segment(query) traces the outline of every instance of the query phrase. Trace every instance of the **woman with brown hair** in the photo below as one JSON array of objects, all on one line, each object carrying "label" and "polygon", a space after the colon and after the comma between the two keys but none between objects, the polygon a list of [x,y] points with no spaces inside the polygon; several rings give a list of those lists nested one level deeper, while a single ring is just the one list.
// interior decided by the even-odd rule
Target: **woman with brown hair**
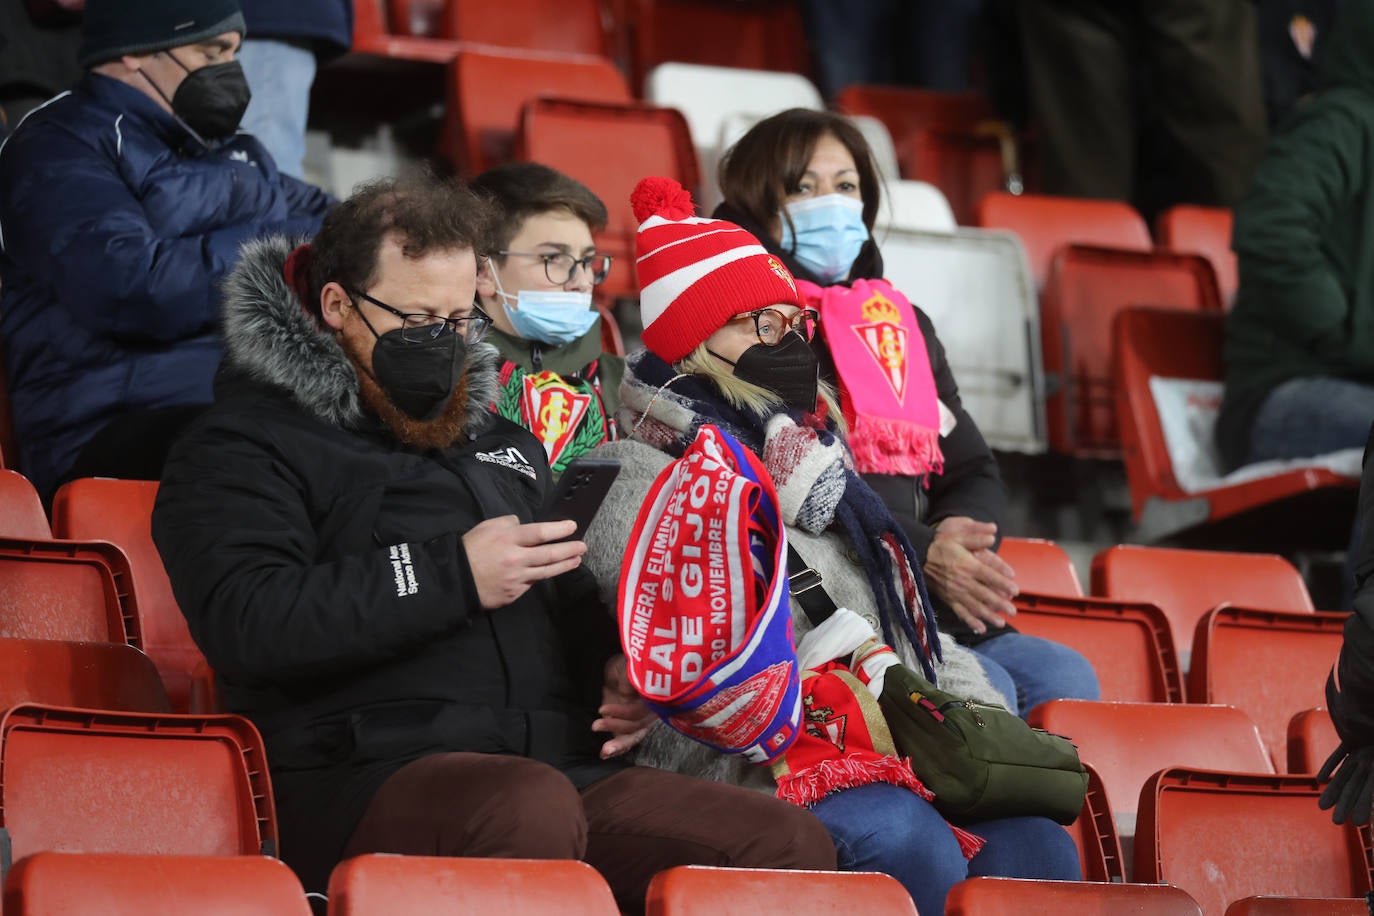
[{"label": "woman with brown hair", "polygon": [[930,588],[941,629],[978,653],[993,682],[1022,714],[1045,700],[1060,698],[1098,699],[1100,693],[1095,671],[1078,652],[1056,643],[1018,633],[1005,620],[1016,613],[1010,599],[1018,593],[1012,568],[995,554],[1007,498],[995,458],[965,408],[931,319],[883,278],[883,259],[871,232],[881,200],[881,183],[868,146],[860,132],[839,114],[794,108],[759,122],[724,155],[719,175],[724,201],[713,215],[749,229],[796,277],[808,303],[821,314],[821,332],[814,342],[824,379],[837,383],[858,471],[893,513],[914,546]]}]

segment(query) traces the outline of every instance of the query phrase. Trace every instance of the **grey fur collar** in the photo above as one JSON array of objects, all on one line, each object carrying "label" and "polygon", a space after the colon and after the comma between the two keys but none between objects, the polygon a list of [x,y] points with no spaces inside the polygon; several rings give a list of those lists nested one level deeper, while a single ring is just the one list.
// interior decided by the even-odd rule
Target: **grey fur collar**
[{"label": "grey fur collar", "polygon": [[[246,242],[237,266],[224,281],[223,330],[228,361],[258,381],[286,391],[303,411],[324,422],[344,428],[356,428],[365,420],[356,371],[331,330],[324,328],[302,308],[281,272],[287,257],[299,242],[277,236]],[[468,436],[476,436],[492,422],[489,406],[496,401],[498,356],[496,349],[485,342],[469,348],[467,361],[468,403],[464,431]]]}]

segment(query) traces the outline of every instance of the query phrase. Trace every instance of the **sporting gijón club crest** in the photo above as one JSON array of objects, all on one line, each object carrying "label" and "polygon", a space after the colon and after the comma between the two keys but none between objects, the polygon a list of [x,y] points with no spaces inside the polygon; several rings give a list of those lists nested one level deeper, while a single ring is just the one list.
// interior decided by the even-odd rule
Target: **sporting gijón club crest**
[{"label": "sporting gij\u00f3n club crest", "polygon": [[903,403],[907,377],[907,353],[908,331],[901,323],[900,313],[896,304],[876,291],[861,307],[865,323],[850,325],[857,334],[891,386],[899,404]]},{"label": "sporting gij\u00f3n club crest", "polygon": [[551,465],[555,465],[586,415],[591,403],[591,395],[574,389],[554,373],[540,373],[536,375],[528,374],[523,376],[523,413],[528,419],[531,431],[543,444]]}]

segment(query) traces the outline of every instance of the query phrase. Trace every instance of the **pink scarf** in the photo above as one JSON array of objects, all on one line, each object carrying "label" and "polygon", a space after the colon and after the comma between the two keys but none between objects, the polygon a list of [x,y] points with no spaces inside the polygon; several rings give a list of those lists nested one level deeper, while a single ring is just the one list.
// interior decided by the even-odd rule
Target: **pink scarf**
[{"label": "pink scarf", "polygon": [[939,443],[940,418],[938,397],[926,345],[911,304],[902,293],[884,279],[858,279],[850,286],[821,287],[799,279],[799,289],[821,316],[820,329],[835,363],[840,386],[842,411],[849,426],[848,440],[859,472],[919,476],[943,471],[943,458]]}]

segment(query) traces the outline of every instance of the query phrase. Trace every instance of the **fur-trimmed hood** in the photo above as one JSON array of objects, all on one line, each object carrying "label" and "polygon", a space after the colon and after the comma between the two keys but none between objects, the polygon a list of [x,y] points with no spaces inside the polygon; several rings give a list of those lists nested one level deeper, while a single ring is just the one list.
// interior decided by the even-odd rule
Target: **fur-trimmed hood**
[{"label": "fur-trimmed hood", "polygon": [[[343,428],[358,428],[367,415],[360,398],[357,372],[333,333],[303,309],[281,270],[297,242],[277,236],[246,242],[238,266],[224,279],[223,329],[227,363],[257,381],[286,391],[300,408],[316,419]],[[483,342],[467,349],[468,404],[464,430],[469,436],[481,432],[491,421],[490,407],[498,392],[497,370],[499,359],[495,348]]]}]

